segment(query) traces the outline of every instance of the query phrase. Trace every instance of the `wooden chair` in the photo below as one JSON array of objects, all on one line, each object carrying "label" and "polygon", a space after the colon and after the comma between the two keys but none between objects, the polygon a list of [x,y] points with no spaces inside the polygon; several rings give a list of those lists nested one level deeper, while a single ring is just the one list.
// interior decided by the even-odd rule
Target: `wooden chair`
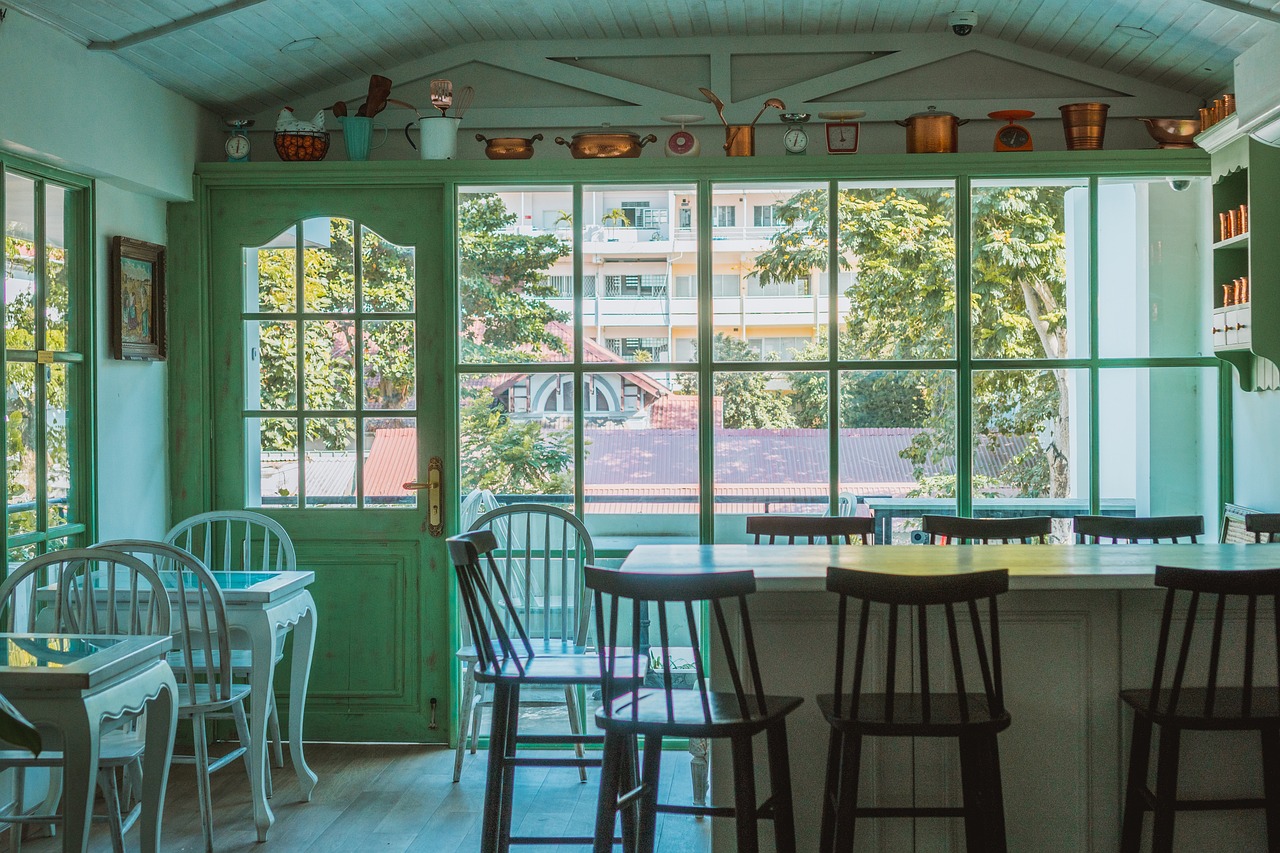
[{"label": "wooden chair", "polygon": [[1080,515],[1073,518],[1073,530],[1081,544],[1120,543],[1159,543],[1163,541],[1173,544],[1185,539],[1194,544],[1204,533],[1204,516],[1127,517]]},{"label": "wooden chair", "polygon": [[475,682],[493,686],[492,721],[480,849],[484,853],[508,850],[511,844],[571,845],[592,843],[590,837],[511,837],[515,769],[522,767],[574,767],[601,766],[601,759],[582,757],[527,757],[516,754],[520,744],[602,744],[602,735],[573,734],[519,735],[520,688],[550,685],[600,686],[601,672],[596,654],[576,653],[556,639],[531,639],[520,616],[527,603],[513,596],[494,557],[500,546],[492,530],[478,530],[446,540],[457,579],[460,604],[475,641],[477,659],[473,667]]},{"label": "wooden chair", "polygon": [[[518,599],[524,625],[552,649],[552,641],[559,641],[559,651],[584,652],[590,627],[589,607],[582,581],[582,567],[595,561],[594,548],[585,526],[576,516],[556,507],[531,502],[496,508],[477,518],[470,530],[491,530],[499,545],[491,555],[502,571],[503,581]],[[478,658],[474,645],[466,642],[457,652],[463,674],[457,724],[458,739],[455,756],[454,782],[459,782],[467,740],[472,754],[476,754],[483,708],[491,704],[473,678],[473,667]],[[566,705],[571,733],[582,734],[579,689],[565,684],[563,701],[524,701],[523,707]],[[580,769],[580,780],[587,782],[585,766]],[[579,758],[585,755],[580,744],[574,747]]]},{"label": "wooden chair", "polygon": [[[169,544],[144,540],[114,540],[97,544],[93,550],[102,549],[125,554],[148,563],[157,572],[174,573],[171,602],[177,623],[175,634],[177,651],[169,657],[178,682],[178,719],[190,719],[193,727],[194,757],[174,757],[174,763],[190,763],[196,766],[199,805],[206,852],[213,852],[211,773],[243,757],[246,773],[250,773],[251,743],[245,708],[251,686],[234,680],[232,651],[222,591],[204,564],[188,552]],[[211,761],[209,756],[207,718],[230,713],[235,722],[240,746]]]},{"label": "wooden chair", "polygon": [[[1005,827],[997,735],[1012,723],[1004,704],[997,597],[1008,590],[1008,570],[937,576],[904,576],[835,568],[828,569],[827,589],[839,595],[834,693],[816,699],[831,728],[819,850],[851,852],[857,817],[963,817],[969,853],[1000,853],[1006,849]],[[960,753],[964,807],[857,807],[863,737],[956,737]],[[932,661],[928,639],[930,610],[937,614],[932,624],[947,638],[948,661]],[[884,659],[869,662],[868,637],[872,623],[887,626],[878,646],[885,649]],[[916,654],[898,655],[899,625],[903,623],[909,647],[913,614],[918,641]],[[873,693],[867,682],[869,669],[885,673],[884,689]],[[910,685],[912,670],[919,676],[920,692],[898,692],[899,676]],[[850,679],[846,682],[846,637],[856,636]],[[950,666],[953,689],[942,689],[946,676],[931,681],[931,663],[935,673]],[[855,629],[849,630],[849,600],[855,600],[859,615]],[[986,600],[987,637],[983,633],[978,604]],[[976,658],[979,672],[965,668],[964,661]],[[955,611],[968,618],[963,630]]]},{"label": "wooden chair", "polygon": [[[246,510],[217,510],[191,516],[172,527],[165,536],[165,542],[175,545],[193,555],[210,571],[293,571],[297,569],[296,550],[287,532],[280,523],[263,514]],[[274,695],[268,713],[268,731],[273,765],[282,768],[284,764],[281,731]],[[232,649],[232,665],[235,679],[244,680],[250,678],[253,662],[250,650],[242,645]],[[278,665],[283,658],[284,640],[290,628],[279,631],[278,653],[273,665]],[[267,790],[270,795],[270,772],[267,773]]]},{"label": "wooden chair", "polygon": [[779,539],[785,539],[785,544],[795,544],[799,541],[805,541],[809,544],[852,544],[856,536],[862,544],[871,544],[875,529],[874,519],[869,517],[843,516],[832,517],[805,515],[785,515],[769,514],[746,517],[746,533],[754,535],[754,544],[762,544],[762,537],[768,537],[767,544],[776,544]]},{"label": "wooden chair", "polygon": [[1220,533],[1219,542],[1225,544],[1248,544],[1255,542],[1255,537],[1245,529],[1245,519],[1247,515],[1256,513],[1258,511],[1239,505],[1228,503],[1223,505],[1223,519]]},{"label": "wooden chair", "polygon": [[1047,516],[1036,516],[1001,518],[965,518],[952,516],[922,515],[922,528],[929,538],[929,544],[939,544],[939,540],[952,544],[988,544],[993,542],[1008,543],[1012,542],[1045,544],[1051,531],[1052,519]]},{"label": "wooden chair", "polygon": [[[41,555],[13,570],[0,586],[0,606],[4,611],[3,631],[23,633],[84,633],[126,635],[170,634],[170,611],[165,589],[158,575],[144,563],[124,554],[87,549],[70,549]],[[125,814],[121,814],[121,794],[115,771],[132,768],[143,752],[144,740],[128,726],[104,733],[102,737],[97,783],[104,799],[113,852],[123,853],[123,837],[141,813],[137,803]],[[43,803],[32,814],[23,810],[26,769],[63,767],[63,753],[59,750],[44,750],[36,757],[22,750],[0,749],[0,770],[15,769],[13,797],[15,811],[0,816],[0,822],[11,823],[11,850],[20,851],[23,825],[58,823],[62,816],[55,813],[60,795],[60,781],[54,780]],[[40,592],[56,584],[57,593]]]},{"label": "wooden chair", "polygon": [[[1280,634],[1280,569],[1225,571],[1162,567],[1156,567],[1155,585],[1166,590],[1151,688],[1121,691],[1121,699],[1133,708],[1134,719],[1121,841],[1121,853],[1137,853],[1140,847],[1144,812],[1154,812],[1153,852],[1169,853],[1172,849],[1175,811],[1265,808],[1269,851],[1280,851],[1280,688],[1255,686],[1255,680],[1275,677],[1280,660],[1257,661],[1257,631]],[[1264,797],[1204,800],[1179,799],[1177,790],[1180,741],[1183,731],[1258,731],[1261,743]],[[1227,615],[1229,600],[1245,611],[1244,643],[1223,641],[1224,627],[1238,618]],[[1160,726],[1155,791],[1149,790],[1147,780],[1153,727]],[[1258,625],[1259,600],[1275,610],[1274,625]],[[1212,617],[1212,629],[1198,623],[1202,597]],[[1239,686],[1223,684],[1222,671],[1241,673]],[[1175,620],[1175,610],[1181,600],[1186,602],[1186,613]]]},{"label": "wooden chair", "polygon": [[1247,532],[1252,534],[1253,543],[1276,543],[1280,534],[1280,513],[1252,513],[1245,516],[1244,524]]},{"label": "wooden chair", "polygon": [[[751,629],[747,598],[756,588],[752,572],[730,572],[682,575],[633,573],[588,566],[585,583],[593,592],[604,689],[604,704],[596,713],[596,725],[606,732],[594,847],[596,853],[610,852],[616,813],[623,812],[623,838],[629,837],[630,819],[636,821],[634,850],[649,853],[654,850],[657,812],[735,817],[739,853],[758,851],[758,820],[773,819],[776,849],[781,853],[795,853],[794,823],[785,718],[803,702],[802,698],[765,695]],[[733,807],[658,804],[657,799],[663,738],[728,738],[732,749]],[[617,654],[623,619],[629,621],[631,649],[639,646],[642,602],[651,602],[658,608],[659,646],[650,649],[662,661],[663,687],[629,691],[624,681],[638,677],[637,660]],[[725,677],[733,685],[730,693],[709,690],[694,610],[708,602],[725,649]],[[696,689],[676,690],[673,685],[669,607],[687,621]],[[772,794],[762,805],[755,791],[753,737],[765,733]],[[730,638],[738,633],[726,620],[724,602],[737,603],[744,655],[738,657]],[[640,785],[632,787],[630,751],[638,735],[645,739]]]}]

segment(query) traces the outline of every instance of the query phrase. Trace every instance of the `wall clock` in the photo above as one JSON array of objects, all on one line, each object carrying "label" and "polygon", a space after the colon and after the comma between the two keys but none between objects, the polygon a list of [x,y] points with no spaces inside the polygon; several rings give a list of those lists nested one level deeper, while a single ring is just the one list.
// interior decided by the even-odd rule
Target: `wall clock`
[{"label": "wall clock", "polygon": [[224,145],[224,149],[227,157],[227,162],[248,162],[250,158],[251,144],[246,130],[254,124],[254,119],[235,119],[226,121],[225,124],[231,129],[230,134]]},{"label": "wall clock", "polygon": [[994,141],[993,150],[998,152],[1007,151],[1033,151],[1033,141],[1030,133],[1024,126],[1014,123],[1028,119],[1034,116],[1034,112],[1026,110],[1004,110],[988,113],[989,118],[999,121],[1009,122],[997,131]]},{"label": "wall clock", "polygon": [[680,125],[680,129],[673,133],[666,141],[664,147],[665,156],[672,157],[697,157],[700,152],[700,143],[694,135],[685,129],[686,124],[699,122],[704,120],[704,116],[693,114],[661,116],[661,121]]},{"label": "wall clock", "polygon": [[782,122],[787,126],[783,138],[784,151],[788,155],[803,155],[807,153],[807,147],[809,143],[809,136],[802,125],[810,120],[810,115],[806,113],[783,113],[780,117]]},{"label": "wall clock", "polygon": [[818,113],[819,117],[828,121],[825,126],[827,150],[829,154],[850,154],[858,152],[859,126],[855,120],[866,115],[864,110],[843,110]]}]

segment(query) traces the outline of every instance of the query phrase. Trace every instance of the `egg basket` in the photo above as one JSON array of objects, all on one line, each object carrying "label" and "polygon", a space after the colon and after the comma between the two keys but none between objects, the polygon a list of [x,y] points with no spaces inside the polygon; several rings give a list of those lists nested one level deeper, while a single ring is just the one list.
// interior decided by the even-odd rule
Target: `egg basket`
[{"label": "egg basket", "polygon": [[324,131],[291,131],[289,132],[276,132],[274,138],[275,147],[281,161],[320,161],[326,156],[330,141],[329,133]]}]

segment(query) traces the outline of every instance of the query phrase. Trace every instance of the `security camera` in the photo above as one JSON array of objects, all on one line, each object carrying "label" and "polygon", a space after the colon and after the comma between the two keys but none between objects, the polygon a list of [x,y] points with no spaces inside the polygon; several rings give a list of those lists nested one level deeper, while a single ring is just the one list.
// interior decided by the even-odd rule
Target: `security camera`
[{"label": "security camera", "polygon": [[1168,182],[1171,189],[1176,192],[1182,192],[1188,190],[1191,185],[1191,181],[1186,179],[1170,179]]},{"label": "security camera", "polygon": [[977,14],[972,11],[955,11],[951,13],[948,24],[954,34],[962,37],[967,36],[973,31],[976,26],[978,21]]}]

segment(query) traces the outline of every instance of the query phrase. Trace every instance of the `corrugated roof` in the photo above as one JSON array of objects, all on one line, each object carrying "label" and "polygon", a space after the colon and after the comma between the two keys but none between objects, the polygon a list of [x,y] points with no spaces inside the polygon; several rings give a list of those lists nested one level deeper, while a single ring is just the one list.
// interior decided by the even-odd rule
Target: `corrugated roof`
[{"label": "corrugated roof", "polygon": [[[669,394],[654,401],[648,408],[649,422],[652,429],[670,430],[677,429],[693,429],[697,427],[698,419],[698,399],[697,395],[681,394]],[[715,396],[712,403],[714,425],[720,427],[723,423],[723,399]]]},{"label": "corrugated roof", "polygon": [[376,430],[364,467],[365,493],[368,497],[387,497],[408,495],[409,491],[403,488],[403,483],[417,480],[417,441],[416,428],[385,428]]}]

